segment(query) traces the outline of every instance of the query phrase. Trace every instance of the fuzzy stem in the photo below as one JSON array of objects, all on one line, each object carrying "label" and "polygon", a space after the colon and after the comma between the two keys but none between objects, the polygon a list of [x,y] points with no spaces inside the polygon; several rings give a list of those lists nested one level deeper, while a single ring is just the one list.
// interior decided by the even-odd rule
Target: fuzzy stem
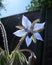
[{"label": "fuzzy stem", "polygon": [[4,45],[5,50],[7,53],[8,56],[9,54],[8,44],[6,32],[4,26],[1,21],[0,19],[0,26],[2,34]]},{"label": "fuzzy stem", "polygon": [[15,50],[20,49],[20,47],[22,44],[26,36],[25,34],[19,41],[19,42],[16,47]]},{"label": "fuzzy stem", "polygon": [[28,49],[23,49],[19,51],[24,52],[29,52],[30,54],[33,53],[35,53]]},{"label": "fuzzy stem", "polygon": [[19,51],[24,52],[29,52],[32,56],[34,53],[35,57],[36,57],[35,53],[32,51],[28,49],[23,49]]}]

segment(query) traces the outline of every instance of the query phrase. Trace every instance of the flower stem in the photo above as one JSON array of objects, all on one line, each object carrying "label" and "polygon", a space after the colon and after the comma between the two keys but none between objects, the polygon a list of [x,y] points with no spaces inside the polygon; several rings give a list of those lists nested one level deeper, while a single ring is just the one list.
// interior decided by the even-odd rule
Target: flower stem
[{"label": "flower stem", "polygon": [[19,42],[16,47],[15,50],[20,49],[20,47],[24,40],[26,36],[25,34],[19,41]]},{"label": "flower stem", "polygon": [[2,34],[4,45],[5,50],[9,56],[9,54],[8,43],[6,32],[4,26],[1,21],[0,19],[0,26]]},{"label": "flower stem", "polygon": [[[28,56],[28,62],[27,60],[28,65],[34,65],[34,61],[36,58],[36,56],[34,52],[28,49],[23,49],[19,51],[24,52],[29,52],[30,54],[29,58]],[[30,62],[33,61],[33,63]],[[33,58],[33,59],[32,60],[32,58]]]},{"label": "flower stem", "polygon": [[19,51],[24,52],[29,52],[30,54],[34,53],[34,52],[28,49],[23,49]]}]

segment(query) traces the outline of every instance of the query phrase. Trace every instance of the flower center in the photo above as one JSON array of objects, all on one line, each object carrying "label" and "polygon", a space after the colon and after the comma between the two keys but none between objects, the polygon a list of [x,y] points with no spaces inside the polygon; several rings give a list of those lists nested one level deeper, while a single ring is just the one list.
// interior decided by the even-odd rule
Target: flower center
[{"label": "flower center", "polygon": [[27,34],[29,37],[30,39],[31,35],[32,37],[33,31],[31,28],[30,30],[26,29],[27,33]]},{"label": "flower center", "polygon": [[33,35],[32,34],[30,31],[28,34],[29,38]]}]

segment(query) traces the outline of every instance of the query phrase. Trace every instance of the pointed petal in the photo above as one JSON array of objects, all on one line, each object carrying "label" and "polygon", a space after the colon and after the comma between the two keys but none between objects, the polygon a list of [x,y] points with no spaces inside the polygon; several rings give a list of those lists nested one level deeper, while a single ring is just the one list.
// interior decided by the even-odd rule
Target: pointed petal
[{"label": "pointed petal", "polygon": [[35,38],[39,40],[43,41],[43,40],[40,34],[38,33],[34,33]]},{"label": "pointed petal", "polygon": [[27,47],[28,46],[31,44],[32,40],[32,39],[27,36],[25,40],[26,40]]},{"label": "pointed petal", "polygon": [[36,43],[36,39],[34,35],[31,36],[31,37],[34,43]]},{"label": "pointed petal", "polygon": [[13,34],[19,37],[21,37],[25,35],[26,34],[28,33],[24,30],[19,30],[13,33]]},{"label": "pointed petal", "polygon": [[25,28],[30,29],[31,25],[31,23],[28,18],[23,15],[22,22],[22,24]]},{"label": "pointed petal", "polygon": [[34,30],[33,33],[40,32],[44,29],[37,29],[39,30]]},{"label": "pointed petal", "polygon": [[33,32],[35,30],[43,29],[45,24],[45,22],[43,23],[36,23],[34,26]]}]

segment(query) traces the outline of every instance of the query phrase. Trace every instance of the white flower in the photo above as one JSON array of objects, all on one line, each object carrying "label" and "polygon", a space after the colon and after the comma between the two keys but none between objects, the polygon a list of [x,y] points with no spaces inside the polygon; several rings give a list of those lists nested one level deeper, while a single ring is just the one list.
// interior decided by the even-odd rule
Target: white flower
[{"label": "white flower", "polygon": [[22,20],[22,25],[24,26],[15,26],[21,30],[18,30],[15,32],[13,34],[19,37],[21,37],[25,35],[26,35],[25,40],[28,47],[31,43],[32,41],[32,39],[34,43],[36,43],[36,39],[43,41],[42,37],[41,36],[38,32],[44,28],[45,21],[44,23],[37,23],[39,20],[35,20],[38,21],[36,22],[31,23],[29,19],[23,15]]}]

